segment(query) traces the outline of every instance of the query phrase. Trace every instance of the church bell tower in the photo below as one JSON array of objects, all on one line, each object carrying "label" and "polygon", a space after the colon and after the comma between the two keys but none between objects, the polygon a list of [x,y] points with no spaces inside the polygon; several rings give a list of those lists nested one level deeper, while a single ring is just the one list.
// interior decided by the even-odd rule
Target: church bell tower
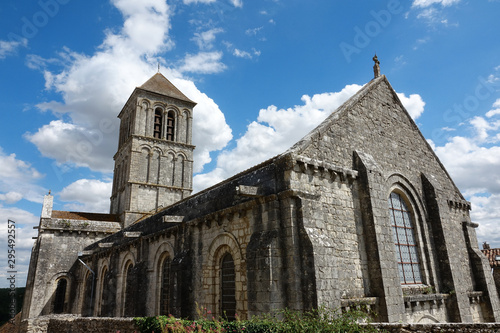
[{"label": "church bell tower", "polygon": [[123,228],[139,219],[160,209],[176,202],[190,195],[192,191],[193,165],[192,124],[193,109],[196,104],[188,98],[160,73],[157,73],[141,86],[135,89],[118,116],[120,123],[118,150],[114,157],[115,164],[110,213],[119,215]]}]

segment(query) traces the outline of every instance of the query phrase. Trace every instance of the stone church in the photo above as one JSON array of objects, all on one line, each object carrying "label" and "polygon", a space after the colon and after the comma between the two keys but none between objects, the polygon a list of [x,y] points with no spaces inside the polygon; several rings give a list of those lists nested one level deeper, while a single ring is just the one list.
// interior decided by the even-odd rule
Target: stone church
[{"label": "stone church", "polygon": [[115,163],[110,215],[52,210],[52,195],[45,195],[37,237],[32,252],[22,316],[26,319],[53,313],[68,313],[84,316],[119,317],[167,315],[196,317],[196,304],[206,307],[216,315],[245,318],[283,308],[306,310],[322,306],[345,310],[362,305],[372,310],[378,322],[492,322],[500,320],[500,303],[487,260],[478,248],[474,223],[469,219],[470,203],[466,201],[404,107],[376,62],[374,79],[332,113],[316,128],[285,152],[192,196],[193,160],[192,127],[195,104],[159,72],[135,89],[118,116],[121,123]]}]

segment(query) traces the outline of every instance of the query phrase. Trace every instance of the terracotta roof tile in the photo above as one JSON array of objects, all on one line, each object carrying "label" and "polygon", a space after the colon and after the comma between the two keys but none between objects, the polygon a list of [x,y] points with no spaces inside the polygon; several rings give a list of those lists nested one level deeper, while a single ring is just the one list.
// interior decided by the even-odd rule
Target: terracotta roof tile
[{"label": "terracotta roof tile", "polygon": [[500,267],[500,260],[496,260],[498,255],[498,259],[500,259],[500,248],[496,248],[492,249],[484,249],[480,251],[487,257],[489,261],[490,267]]},{"label": "terracotta roof tile", "polygon": [[64,211],[52,210],[52,217],[55,218],[82,220],[102,221],[107,222],[120,222],[118,216],[114,214],[93,213],[83,212],[74,212]]}]

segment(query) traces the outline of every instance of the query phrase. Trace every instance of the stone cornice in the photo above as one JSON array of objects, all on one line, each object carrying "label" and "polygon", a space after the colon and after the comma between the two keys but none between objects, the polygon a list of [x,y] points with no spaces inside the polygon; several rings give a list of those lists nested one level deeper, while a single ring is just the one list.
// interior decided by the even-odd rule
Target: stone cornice
[{"label": "stone cornice", "polygon": [[129,137],[144,140],[150,142],[162,144],[162,145],[167,144],[181,148],[195,149],[196,146],[189,144],[179,142],[175,141],[171,141],[164,139],[160,139],[134,134],[133,134]]},{"label": "stone cornice", "polygon": [[293,160],[295,164],[299,168],[293,167],[294,171],[299,172],[311,174],[315,176],[319,176],[325,178],[335,178],[340,177],[341,180],[352,180],[356,179],[358,175],[358,171],[351,169],[346,168],[332,164],[326,162],[313,159],[300,155],[296,155]]},{"label": "stone cornice", "polygon": [[467,201],[463,200],[447,200],[448,205],[450,208],[450,209],[452,208],[464,211],[470,211],[471,209],[471,203]]},{"label": "stone cornice", "polygon": [[55,218],[50,219],[42,219],[39,230],[40,233],[53,231],[58,232],[76,232],[80,234],[83,233],[88,234],[92,233],[101,234],[112,234],[117,232],[122,229],[120,223],[116,222],[107,222],[99,221],[81,220],[69,219]]}]

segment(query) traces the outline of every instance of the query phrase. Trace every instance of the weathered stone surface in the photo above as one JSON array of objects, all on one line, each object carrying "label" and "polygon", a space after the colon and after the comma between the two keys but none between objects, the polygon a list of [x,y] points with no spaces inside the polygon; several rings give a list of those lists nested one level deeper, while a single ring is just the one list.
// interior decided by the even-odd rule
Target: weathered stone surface
[{"label": "weathered stone surface", "polygon": [[[430,322],[492,322],[500,320],[500,303],[486,260],[477,248],[475,224],[470,221],[470,207],[402,105],[384,75],[373,80],[288,151],[190,197],[192,164],[175,164],[181,152],[190,163],[192,151],[189,120],[176,133],[179,142],[152,138],[154,109],[149,103],[159,96],[136,90],[120,115],[122,125],[111,210],[122,218],[124,229],[112,231],[110,222],[42,218],[39,236],[32,253],[32,261],[26,294],[28,307],[25,318],[50,313],[54,308],[57,279],[68,279],[63,312],[110,317],[168,314],[184,317],[196,317],[196,303],[217,315],[224,313],[222,294],[222,262],[230,268],[223,277],[230,280],[232,309],[242,318],[284,308],[306,310],[321,306],[338,309],[367,308],[375,313],[378,321],[419,323]],[[407,254],[396,245],[388,202],[391,193],[397,193],[408,207],[409,223],[404,227],[412,230],[421,280],[414,284],[402,281],[399,266]],[[169,110],[169,103],[178,103],[178,109],[190,111],[191,103],[162,96],[159,101]],[[95,272],[95,276],[73,256],[77,251],[85,253],[82,259]],[[401,329],[412,331],[415,326],[408,325]],[[158,161],[155,167],[148,161]]]},{"label": "weathered stone surface", "polygon": [[44,316],[33,319],[25,320],[21,323],[21,331],[31,333],[59,333],[63,332],[80,333],[94,332],[105,333],[114,333],[118,332],[123,333],[136,333],[140,331],[135,324],[133,318],[85,318],[69,315],[51,315],[49,316]]}]

